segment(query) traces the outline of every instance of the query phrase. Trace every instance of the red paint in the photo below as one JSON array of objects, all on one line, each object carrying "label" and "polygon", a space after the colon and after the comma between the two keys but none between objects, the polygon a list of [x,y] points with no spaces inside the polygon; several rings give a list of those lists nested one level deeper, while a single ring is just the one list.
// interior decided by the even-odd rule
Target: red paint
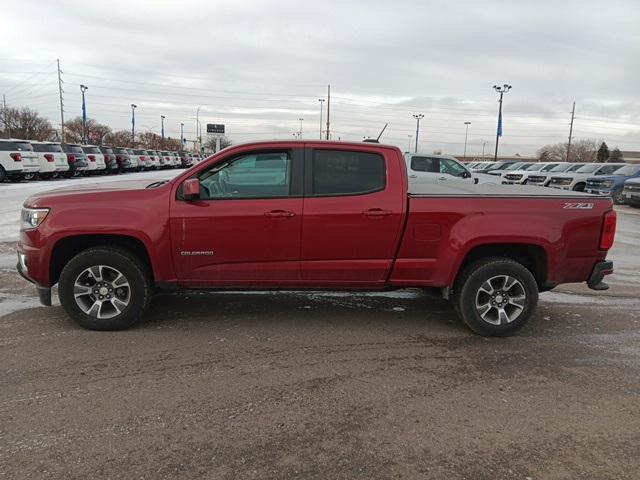
[{"label": "red paint", "polygon": [[[354,144],[339,142],[265,142],[227,148],[160,187],[147,189],[150,180],[107,183],[99,190],[61,190],[35,195],[25,202],[27,207],[48,207],[52,212],[37,230],[22,231],[18,250],[28,255],[28,275],[41,285],[50,286],[54,281],[49,274],[52,253],[57,241],[79,235],[121,235],[139,240],[147,251],[155,280],[190,287],[304,288],[375,289],[405,286],[451,286],[466,255],[476,247],[495,244],[520,244],[538,246],[546,255],[549,284],[587,281],[595,263],[603,260],[613,240],[615,220],[610,199],[592,198],[593,209],[563,209],[564,198],[410,197],[407,193],[407,176],[402,154],[398,148],[372,144]],[[200,171],[242,153],[263,149],[302,149],[308,151],[325,148],[377,153],[385,157],[387,177],[385,189],[364,195],[257,199],[228,199],[187,201],[176,198],[180,185]]]}]

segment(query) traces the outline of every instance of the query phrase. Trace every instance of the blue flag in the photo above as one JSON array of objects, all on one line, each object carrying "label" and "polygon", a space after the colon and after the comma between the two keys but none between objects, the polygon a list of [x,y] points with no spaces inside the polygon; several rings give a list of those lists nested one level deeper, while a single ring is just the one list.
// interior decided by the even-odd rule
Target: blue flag
[{"label": "blue flag", "polygon": [[498,120],[497,132],[497,136],[499,136],[499,137],[503,136],[502,114],[501,110],[500,109]]}]

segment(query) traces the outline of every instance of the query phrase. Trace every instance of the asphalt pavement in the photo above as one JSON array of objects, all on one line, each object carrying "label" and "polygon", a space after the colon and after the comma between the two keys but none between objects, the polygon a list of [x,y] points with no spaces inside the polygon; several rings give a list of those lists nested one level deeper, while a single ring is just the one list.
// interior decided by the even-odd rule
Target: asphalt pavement
[{"label": "asphalt pavement", "polygon": [[38,307],[32,287],[16,275],[13,243],[0,243],[0,478],[253,479],[369,479],[416,478],[439,479],[637,479],[640,465],[640,261],[635,251],[640,240],[640,210],[621,207],[618,240],[611,254],[617,270],[608,292],[595,292],[574,284],[543,294],[535,317],[519,335],[503,339],[487,339],[474,335],[457,321],[449,304],[429,292],[409,290],[376,294],[315,293],[189,293],[158,296],[141,324],[125,332],[92,332],[78,328],[59,307]]}]

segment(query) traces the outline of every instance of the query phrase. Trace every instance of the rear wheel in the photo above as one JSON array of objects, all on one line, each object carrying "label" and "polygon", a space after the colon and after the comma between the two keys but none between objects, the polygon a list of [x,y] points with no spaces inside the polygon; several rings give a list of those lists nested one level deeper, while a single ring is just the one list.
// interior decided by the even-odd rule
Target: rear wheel
[{"label": "rear wheel", "polygon": [[624,197],[622,193],[622,189],[621,189],[614,191],[612,194],[612,198],[615,204],[620,205],[621,205],[625,203],[625,201]]},{"label": "rear wheel", "polygon": [[69,261],[62,271],[59,281],[59,296],[61,304],[69,316],[85,328],[96,330],[120,330],[128,328],[140,319],[151,298],[151,284],[143,263],[134,255],[123,249],[108,247],[95,247],[81,252]]},{"label": "rear wheel", "polygon": [[0,183],[5,181],[4,180],[7,178],[7,175],[5,170],[0,164]]},{"label": "rear wheel", "polygon": [[483,336],[508,336],[518,331],[530,318],[536,307],[538,299],[538,288],[535,279],[529,270],[522,265],[510,259],[496,257],[478,261],[465,268],[457,280],[453,300],[456,304],[456,311],[471,330]]},{"label": "rear wheel", "polygon": [[575,191],[583,192],[585,189],[585,184],[583,183],[579,183],[575,185],[572,190]]},{"label": "rear wheel", "polygon": [[22,176],[23,179],[28,181],[35,180],[37,176],[37,173],[33,173],[29,172],[31,173],[24,173]]}]

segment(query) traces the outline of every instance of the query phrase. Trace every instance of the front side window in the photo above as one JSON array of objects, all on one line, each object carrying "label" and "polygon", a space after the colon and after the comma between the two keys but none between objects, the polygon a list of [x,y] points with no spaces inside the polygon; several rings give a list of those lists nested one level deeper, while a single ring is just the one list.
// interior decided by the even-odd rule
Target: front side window
[{"label": "front side window", "polygon": [[467,172],[465,168],[457,162],[450,159],[440,159],[440,173],[447,174],[451,175],[455,177],[463,177]]},{"label": "front side window", "polygon": [[213,166],[199,175],[201,186],[201,199],[236,198],[270,198],[285,197],[290,194],[292,158],[290,152],[264,152],[248,154]]},{"label": "front side window", "polygon": [[635,176],[639,174],[640,174],[640,166],[634,165],[630,165],[622,167],[618,170],[614,171],[616,175],[631,176]]},{"label": "front side window", "polygon": [[312,158],[312,195],[320,196],[333,195],[350,195],[370,193],[384,189],[386,182],[386,171],[384,158],[378,154],[350,151],[328,150],[314,150]]},{"label": "front side window", "polygon": [[597,173],[597,175],[609,175],[615,172],[620,169],[621,169],[621,165],[609,165],[602,167]]}]

